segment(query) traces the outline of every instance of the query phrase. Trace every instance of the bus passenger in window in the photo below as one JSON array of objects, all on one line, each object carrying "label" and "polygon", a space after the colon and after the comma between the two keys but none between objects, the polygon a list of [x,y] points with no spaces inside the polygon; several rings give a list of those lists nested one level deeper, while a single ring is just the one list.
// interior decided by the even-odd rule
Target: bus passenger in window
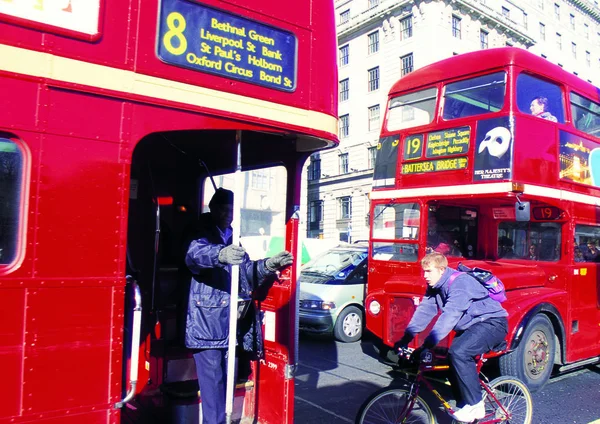
[{"label": "bus passenger in window", "polygon": [[509,259],[514,258],[513,242],[510,238],[506,236],[502,236],[499,240],[498,249],[498,258],[504,258]]},{"label": "bus passenger in window", "polygon": [[588,251],[584,255],[585,260],[589,262],[595,262],[599,260],[600,258],[600,252],[596,246],[596,244],[594,241],[590,241],[587,245]]},{"label": "bus passenger in window", "polygon": [[538,260],[537,249],[537,248],[535,244],[533,244],[529,246],[529,248],[527,258],[527,259],[532,260]]},{"label": "bus passenger in window", "polygon": [[576,262],[585,262],[585,259],[581,250],[579,247],[575,247],[574,260]]},{"label": "bus passenger in window", "polygon": [[530,104],[530,110],[532,115],[554,122],[558,122],[556,117],[551,114],[548,110],[548,98],[539,96],[533,99]]}]

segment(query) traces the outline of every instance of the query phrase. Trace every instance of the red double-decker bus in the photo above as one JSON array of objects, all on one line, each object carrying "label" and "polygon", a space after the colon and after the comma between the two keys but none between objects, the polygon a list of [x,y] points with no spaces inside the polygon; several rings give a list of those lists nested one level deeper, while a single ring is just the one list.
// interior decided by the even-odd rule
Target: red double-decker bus
[{"label": "red double-decker bus", "polygon": [[[310,152],[337,144],[337,94],[336,38],[332,2],[308,1],[291,6],[274,0],[250,0],[242,3],[214,0],[87,0],[27,1],[0,1],[0,185],[0,286],[2,333],[0,344],[3,383],[0,389],[0,422],[80,423],[181,422],[199,412],[193,359],[180,340],[184,327],[186,281],[179,278],[186,227],[197,218],[214,190],[207,176],[212,172],[218,185],[228,186],[240,156],[244,190],[235,195],[241,206],[241,236],[284,239],[281,248],[297,251],[301,169]],[[264,314],[265,358],[254,365],[250,380],[236,389],[234,419],[247,418],[260,422],[292,422],[297,339],[296,266],[283,273],[259,305]],[[266,248],[256,254],[270,254]]]},{"label": "red double-decker bus", "polygon": [[461,263],[493,271],[507,287],[509,320],[509,353],[499,357],[500,372],[520,377],[534,390],[544,386],[556,365],[561,370],[600,360],[600,260],[597,249],[600,239],[600,162],[600,98],[597,88],[541,58],[519,48],[501,48],[468,53],[427,66],[402,78],[391,88],[375,169],[370,215],[371,228],[368,293],[366,303],[368,329],[378,337],[381,356],[392,358],[388,350],[401,336],[426,288],[418,262],[428,252],[434,250],[448,255],[451,268]]}]

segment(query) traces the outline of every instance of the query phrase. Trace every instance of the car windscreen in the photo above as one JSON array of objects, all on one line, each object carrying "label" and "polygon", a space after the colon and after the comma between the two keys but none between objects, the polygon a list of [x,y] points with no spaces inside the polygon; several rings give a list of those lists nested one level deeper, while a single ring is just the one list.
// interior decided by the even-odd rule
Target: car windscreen
[{"label": "car windscreen", "polygon": [[331,250],[319,256],[305,265],[301,273],[317,273],[319,274],[333,276],[351,265],[356,266],[364,259],[367,257],[367,251],[353,250]]}]

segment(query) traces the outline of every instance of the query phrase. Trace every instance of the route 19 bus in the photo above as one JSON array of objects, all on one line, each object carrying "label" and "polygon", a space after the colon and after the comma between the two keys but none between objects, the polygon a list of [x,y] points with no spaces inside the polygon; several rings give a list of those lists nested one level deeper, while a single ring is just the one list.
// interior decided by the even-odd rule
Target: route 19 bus
[{"label": "route 19 bus", "polygon": [[[243,235],[283,238],[285,248],[297,255],[301,169],[310,152],[337,145],[337,53],[333,2],[307,1],[292,6],[274,0],[250,0],[242,3],[214,0],[42,0],[28,1],[4,0],[0,2],[0,224],[0,287],[2,332],[0,352],[2,371],[0,422],[78,423],[197,422],[199,411],[194,360],[182,344],[189,274],[181,279],[185,229],[198,218],[214,189],[207,178],[212,172],[218,184],[229,188],[240,148],[244,192],[237,192],[236,201],[243,203],[240,216],[235,217]],[[256,301],[264,314],[265,358],[254,364],[249,381],[236,389],[234,418],[281,423],[293,422],[294,372],[297,361],[296,265],[282,273],[267,295]]]},{"label": "route 19 bus", "polygon": [[[451,268],[460,262],[493,271],[506,285],[508,300],[504,304],[509,313],[508,353],[499,358],[500,373],[520,377],[533,391],[542,388],[556,366],[560,371],[600,360],[600,274],[598,248],[600,241],[600,97],[597,88],[543,59],[518,48],[500,48],[459,55],[425,67],[403,77],[391,89],[375,167],[370,214],[371,223],[368,292],[366,297],[367,327],[378,339],[379,353],[385,358],[393,358],[389,349],[401,336],[426,288],[418,262],[428,251],[437,251],[448,255]],[[417,346],[426,332],[413,341]]]}]

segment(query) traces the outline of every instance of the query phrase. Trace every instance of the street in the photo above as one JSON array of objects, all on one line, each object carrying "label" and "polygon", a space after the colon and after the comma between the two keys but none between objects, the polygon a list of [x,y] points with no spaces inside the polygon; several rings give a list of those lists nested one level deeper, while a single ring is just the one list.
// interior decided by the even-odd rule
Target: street
[{"label": "street", "polygon": [[[370,345],[369,341],[345,344],[324,338],[317,338],[301,335],[300,342],[300,362],[296,377],[295,408],[295,423],[325,423],[329,424],[354,423],[355,416],[364,400],[377,389],[388,386],[400,375],[364,352],[370,352]],[[600,365],[588,367],[552,378],[542,391],[532,394],[534,405],[534,414],[533,423],[543,423],[560,424],[567,423],[600,424]],[[451,423],[442,413],[438,418],[440,424]],[[439,405],[430,402],[432,409]],[[425,396],[426,401],[430,401],[430,397]],[[441,393],[446,398],[446,391]]]}]

